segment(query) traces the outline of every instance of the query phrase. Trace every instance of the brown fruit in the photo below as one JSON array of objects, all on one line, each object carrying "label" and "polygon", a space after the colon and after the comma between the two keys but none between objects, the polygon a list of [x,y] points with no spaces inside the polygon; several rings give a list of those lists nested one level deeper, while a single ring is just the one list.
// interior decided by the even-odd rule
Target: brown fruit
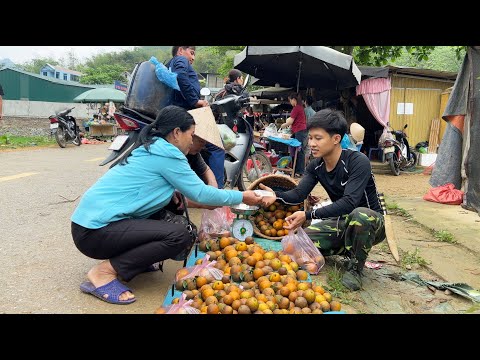
[{"label": "brown fruit", "polygon": [[308,304],[307,300],[303,297],[297,297],[297,299],[295,301],[295,306],[300,308],[304,308],[304,307],[308,306]]},{"label": "brown fruit", "polygon": [[240,307],[238,309],[238,314],[251,314],[251,312],[250,308],[246,305],[240,305]]},{"label": "brown fruit", "polygon": [[207,310],[207,314],[218,314],[219,312],[219,308],[217,304],[215,304],[211,303],[213,304],[208,305]]},{"label": "brown fruit", "polygon": [[341,309],[341,303],[340,303],[337,301],[334,300],[330,302],[330,307],[331,311],[340,311]]},{"label": "brown fruit", "polygon": [[244,240],[247,245],[255,244],[254,243],[254,238],[250,236],[249,236],[244,239],[246,240]]}]

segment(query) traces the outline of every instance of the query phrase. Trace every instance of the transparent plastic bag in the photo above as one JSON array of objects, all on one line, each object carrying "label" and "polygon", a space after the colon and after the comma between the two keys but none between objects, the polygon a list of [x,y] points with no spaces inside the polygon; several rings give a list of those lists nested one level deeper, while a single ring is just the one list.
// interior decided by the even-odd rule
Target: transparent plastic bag
[{"label": "transparent plastic bag", "polygon": [[193,303],[193,300],[186,300],[186,294],[182,293],[178,303],[167,306],[165,314],[200,314],[200,310],[196,309],[190,305]]},{"label": "transparent plastic bag", "polygon": [[237,140],[237,136],[235,133],[228,125],[224,124],[217,124],[225,150],[228,151],[233,148],[236,144]]},{"label": "transparent plastic bag", "polygon": [[201,276],[206,278],[208,282],[212,282],[216,280],[222,280],[224,273],[222,270],[215,268],[216,260],[212,261],[209,261],[210,256],[207,253],[203,259],[201,264],[191,267],[187,267],[188,273],[179,277],[180,272],[178,270],[175,279],[177,281],[181,280],[185,280],[190,278],[194,278],[197,276]]},{"label": "transparent plastic bag", "polygon": [[384,128],[384,129],[379,139],[378,144],[381,148],[382,147],[386,140],[393,140],[394,138],[392,134],[390,133],[388,128]]},{"label": "transparent plastic bag", "polygon": [[276,125],[273,123],[271,123],[265,128],[263,136],[266,137],[272,136],[273,137],[279,137],[279,133],[278,133]]},{"label": "transparent plastic bag", "polygon": [[212,210],[204,209],[202,213],[201,223],[200,228],[199,235],[199,239],[202,240],[224,236],[230,236],[231,225],[236,214],[233,214],[228,206],[223,207],[217,208]]},{"label": "transparent plastic bag", "polygon": [[166,85],[176,90],[180,91],[180,90],[177,79],[177,73],[173,72],[169,69],[163,64],[158,61],[154,56],[152,56],[149,61],[155,65],[155,73],[159,81],[160,81]]},{"label": "transparent plastic bag", "polygon": [[302,268],[311,274],[315,275],[322,269],[325,264],[325,260],[323,256],[303,229],[300,227],[294,232],[290,232],[288,235],[284,236],[281,242],[283,251],[287,254]]}]

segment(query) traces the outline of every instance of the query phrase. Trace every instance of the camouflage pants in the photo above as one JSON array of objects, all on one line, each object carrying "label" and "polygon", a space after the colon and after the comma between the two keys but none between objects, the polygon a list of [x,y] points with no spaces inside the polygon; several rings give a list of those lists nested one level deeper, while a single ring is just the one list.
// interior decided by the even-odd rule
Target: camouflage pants
[{"label": "camouflage pants", "polygon": [[368,208],[361,207],[353,210],[350,214],[335,218],[328,218],[305,229],[306,232],[316,246],[324,256],[346,254],[351,257],[356,259],[360,262],[364,263],[372,246],[377,244],[385,239],[385,231],[383,215]]}]

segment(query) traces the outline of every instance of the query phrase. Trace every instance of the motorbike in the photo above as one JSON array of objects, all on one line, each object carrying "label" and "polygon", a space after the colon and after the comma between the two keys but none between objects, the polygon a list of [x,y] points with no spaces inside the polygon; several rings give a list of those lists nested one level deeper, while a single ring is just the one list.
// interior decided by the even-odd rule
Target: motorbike
[{"label": "motorbike", "polygon": [[50,123],[51,135],[54,135],[56,140],[58,144],[61,148],[65,148],[68,141],[77,146],[81,146],[81,139],[79,126],[77,125],[76,120],[73,116],[67,115],[76,107],[73,107],[68,109],[58,112],[54,115],[49,116]]},{"label": "motorbike", "polygon": [[408,124],[404,125],[403,130],[386,131],[387,134],[390,134],[394,136],[385,136],[383,141],[379,144],[383,151],[385,159],[385,162],[388,162],[392,173],[396,176],[400,175],[400,172],[414,167],[417,162],[417,156],[413,149],[409,145],[406,133],[403,131],[407,128]]},{"label": "motorbike", "polygon": [[226,151],[225,155],[224,170],[224,188],[228,188],[232,189],[236,186],[241,191],[245,191],[251,183],[260,177],[267,174],[271,174],[273,170],[270,160],[264,153],[268,150],[259,143],[254,142],[254,130],[250,124],[242,114],[242,109],[249,105],[250,98],[245,94],[246,87],[251,76],[247,74],[241,93],[238,95],[231,94],[211,103],[212,112],[216,115],[217,123],[226,125],[236,133],[236,143],[234,147]]}]

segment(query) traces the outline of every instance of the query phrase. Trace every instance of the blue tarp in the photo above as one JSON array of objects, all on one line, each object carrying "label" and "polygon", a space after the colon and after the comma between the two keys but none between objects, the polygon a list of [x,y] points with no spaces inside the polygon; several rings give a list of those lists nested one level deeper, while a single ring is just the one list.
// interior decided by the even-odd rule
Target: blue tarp
[{"label": "blue tarp", "polygon": [[269,136],[268,139],[272,141],[279,142],[286,144],[293,147],[297,147],[301,146],[301,142],[294,138],[289,139],[285,139],[276,137]]}]

